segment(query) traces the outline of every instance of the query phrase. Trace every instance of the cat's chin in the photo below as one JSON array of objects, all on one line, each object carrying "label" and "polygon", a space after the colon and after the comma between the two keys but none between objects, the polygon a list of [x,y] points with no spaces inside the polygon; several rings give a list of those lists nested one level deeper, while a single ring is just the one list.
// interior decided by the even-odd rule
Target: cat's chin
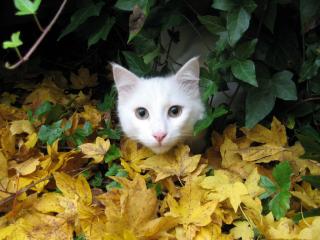
[{"label": "cat's chin", "polygon": [[174,146],[170,145],[158,145],[156,146],[148,146],[148,148],[152,151],[157,154],[162,154],[167,152]]}]

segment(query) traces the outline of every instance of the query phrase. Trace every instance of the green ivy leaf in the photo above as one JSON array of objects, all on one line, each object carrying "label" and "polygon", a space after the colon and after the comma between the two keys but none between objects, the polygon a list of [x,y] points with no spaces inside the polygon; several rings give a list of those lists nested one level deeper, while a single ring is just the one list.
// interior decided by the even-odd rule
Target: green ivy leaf
[{"label": "green ivy leaf", "polygon": [[295,83],[292,80],[293,74],[289,71],[284,70],[273,75],[272,80],[274,89],[273,91],[276,97],[277,97],[284,100],[297,100],[297,92]]},{"label": "green ivy leaf", "polygon": [[126,51],[124,51],[122,52],[125,58],[130,70],[139,76],[143,76],[146,75],[151,72],[152,68],[153,67],[149,64],[145,64],[142,57],[140,57],[136,54],[132,52]]},{"label": "green ivy leaf", "polygon": [[290,209],[290,200],[291,196],[290,192],[286,191],[281,191],[275,195],[273,199],[269,202],[269,208],[272,212],[274,217],[278,220],[283,217],[284,217],[288,209]]},{"label": "green ivy leaf", "polygon": [[291,184],[291,179],[292,169],[288,161],[284,161],[276,165],[272,172],[272,174],[278,186],[279,186],[280,190],[284,190],[289,191]]},{"label": "green ivy leaf", "polygon": [[150,0],[118,0],[114,6],[119,9],[121,10],[128,11],[132,11],[135,5],[138,5],[141,9],[145,9],[146,10],[150,4]]},{"label": "green ivy leaf", "polygon": [[92,3],[88,6],[86,6],[77,10],[71,17],[70,22],[69,24],[61,34],[58,39],[58,41],[65,36],[70,33],[74,31],[89,18],[95,16],[99,16],[100,12],[102,8],[105,4],[105,2],[101,1],[100,1],[97,3],[90,2]]},{"label": "green ivy leaf", "polygon": [[99,111],[105,112],[109,111],[114,108],[115,105],[117,92],[115,87],[113,85],[109,93],[106,93],[104,96],[103,102],[98,104],[97,107]]},{"label": "green ivy leaf", "polygon": [[254,53],[257,42],[257,39],[252,39],[254,40],[244,42],[236,46],[235,53],[238,58],[245,59],[249,58],[253,53]]},{"label": "green ivy leaf", "polygon": [[47,113],[50,112],[53,106],[49,101],[46,101],[44,102],[36,109],[34,114],[38,117],[41,117]]},{"label": "green ivy leaf", "polygon": [[50,125],[42,125],[39,130],[38,135],[39,138],[42,143],[46,143],[50,145],[56,141],[58,139],[62,137],[64,131],[61,127],[62,120],[60,120]]},{"label": "green ivy leaf", "polygon": [[320,216],[320,208],[315,208],[313,209],[297,213],[292,219],[293,219],[293,220],[296,224],[301,220],[309,217]]},{"label": "green ivy leaf", "polygon": [[305,152],[301,157],[302,158],[312,159],[320,162],[320,134],[314,128],[309,125],[302,127],[296,134],[295,134],[304,148]]},{"label": "green ivy leaf", "polygon": [[23,43],[20,39],[20,31],[16,32],[11,35],[11,41],[4,41],[3,44],[3,49],[14,48],[16,48],[22,45]]},{"label": "green ivy leaf", "polygon": [[259,185],[265,188],[267,191],[259,196],[260,199],[264,199],[267,198],[273,194],[277,191],[277,187],[269,178],[265,176],[261,176],[260,178]]},{"label": "green ivy leaf", "polygon": [[320,175],[311,175],[307,176],[302,176],[302,180],[310,183],[313,187],[318,188],[320,189]]},{"label": "green ivy leaf", "polygon": [[300,75],[299,82],[303,82],[312,78],[317,75],[320,65],[320,58],[315,58],[317,59],[308,59],[303,63],[300,71]]},{"label": "green ivy leaf", "polygon": [[214,120],[228,113],[228,110],[222,105],[216,108],[212,111],[207,112],[207,113],[204,117],[204,118],[196,122],[195,126],[194,127],[194,135],[198,135],[201,131],[207,128],[211,125]]},{"label": "green ivy leaf", "polygon": [[249,60],[236,60],[232,62],[231,66],[231,70],[233,74],[236,78],[240,80],[256,87],[258,86],[257,80],[256,79],[255,66],[253,61]]},{"label": "green ivy leaf", "polygon": [[77,128],[74,133],[70,136],[71,141],[72,141],[78,146],[82,144],[88,136],[90,136],[93,132],[93,128],[91,123],[86,121],[82,128]]},{"label": "green ivy leaf", "polygon": [[120,150],[116,145],[112,144],[110,147],[110,148],[106,154],[104,159],[105,163],[109,163],[112,162],[112,161],[120,158],[121,154]]},{"label": "green ivy leaf", "polygon": [[107,19],[104,23],[100,28],[99,30],[90,35],[89,39],[88,40],[88,48],[95,44],[101,40],[106,40],[109,34],[109,33],[113,26],[115,22],[116,21],[114,17],[109,17],[109,15]]},{"label": "green ivy leaf", "polygon": [[222,32],[226,30],[221,18],[220,18],[216,16],[207,15],[205,16],[197,16],[199,20],[206,28],[209,32],[213,34],[218,34],[216,33]]},{"label": "green ivy leaf", "polygon": [[237,43],[242,36],[244,32],[248,29],[250,21],[250,15],[245,9],[241,8],[238,9],[235,9],[227,13],[227,26],[226,26],[228,33],[229,39],[229,43],[232,47],[233,46]]},{"label": "green ivy leaf", "polygon": [[236,1],[232,0],[214,0],[212,6],[213,8],[224,11],[229,11],[235,7],[236,5]]},{"label": "green ivy leaf", "polygon": [[145,64],[150,64],[154,59],[160,55],[160,48],[158,45],[155,49],[148,53],[147,53],[143,56],[143,60]]},{"label": "green ivy leaf", "polygon": [[97,188],[101,187],[103,180],[103,178],[101,172],[97,172],[94,177],[95,178],[91,179],[90,183],[92,187]]},{"label": "green ivy leaf", "polygon": [[41,0],[36,0],[32,1],[28,0],[14,0],[14,3],[15,7],[19,10],[16,14],[17,15],[28,15],[35,14],[40,6]]},{"label": "green ivy leaf", "polygon": [[118,128],[113,129],[112,130],[110,121],[105,121],[105,128],[99,131],[98,130],[98,135],[102,137],[103,137],[115,140],[120,140],[121,132],[122,131]]},{"label": "green ivy leaf", "polygon": [[263,88],[253,88],[249,90],[248,90],[246,98],[246,108],[245,125],[247,128],[251,128],[255,125],[266,116],[266,115],[270,113],[273,108],[275,103],[275,99],[276,99],[273,93],[267,89]]}]

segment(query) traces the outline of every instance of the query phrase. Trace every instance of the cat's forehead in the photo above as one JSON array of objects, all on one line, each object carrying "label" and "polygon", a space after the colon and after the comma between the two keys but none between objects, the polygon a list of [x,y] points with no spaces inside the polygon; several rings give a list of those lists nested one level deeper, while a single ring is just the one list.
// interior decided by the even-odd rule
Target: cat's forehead
[{"label": "cat's forehead", "polygon": [[132,96],[135,100],[153,103],[159,103],[159,104],[173,101],[182,100],[187,97],[185,93],[177,83],[174,78],[176,76],[170,76],[166,77],[158,77],[146,79],[140,79],[139,83],[135,87],[134,91],[132,92]]}]

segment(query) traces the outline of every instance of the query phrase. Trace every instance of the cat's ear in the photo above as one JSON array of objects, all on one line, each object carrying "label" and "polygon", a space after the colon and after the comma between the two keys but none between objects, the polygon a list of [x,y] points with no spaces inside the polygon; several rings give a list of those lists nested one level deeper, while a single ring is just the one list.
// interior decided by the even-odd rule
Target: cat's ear
[{"label": "cat's ear", "polygon": [[126,93],[128,92],[138,83],[139,79],[136,75],[125,68],[115,63],[111,63],[113,73],[113,77],[119,94]]},{"label": "cat's ear", "polygon": [[199,89],[199,80],[200,70],[199,61],[199,57],[194,57],[184,64],[176,74],[176,78],[179,83],[187,90],[190,91],[194,90]]}]

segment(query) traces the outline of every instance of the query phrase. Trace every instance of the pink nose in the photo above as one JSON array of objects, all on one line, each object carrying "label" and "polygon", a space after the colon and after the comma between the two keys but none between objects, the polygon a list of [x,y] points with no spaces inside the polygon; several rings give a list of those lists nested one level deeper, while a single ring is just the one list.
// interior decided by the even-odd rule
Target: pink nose
[{"label": "pink nose", "polygon": [[156,132],[158,133],[154,133],[153,136],[160,144],[161,142],[164,138],[165,138],[167,134],[163,132]]}]

